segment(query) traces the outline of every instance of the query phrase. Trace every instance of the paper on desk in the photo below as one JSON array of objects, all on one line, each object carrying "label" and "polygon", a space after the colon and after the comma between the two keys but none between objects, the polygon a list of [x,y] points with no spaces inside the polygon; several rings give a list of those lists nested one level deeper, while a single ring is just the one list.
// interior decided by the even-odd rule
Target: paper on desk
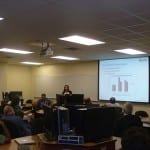
[{"label": "paper on desk", "polygon": [[36,143],[35,140],[31,139],[33,138],[29,136],[25,137],[17,138],[14,140],[19,144],[35,144]]}]

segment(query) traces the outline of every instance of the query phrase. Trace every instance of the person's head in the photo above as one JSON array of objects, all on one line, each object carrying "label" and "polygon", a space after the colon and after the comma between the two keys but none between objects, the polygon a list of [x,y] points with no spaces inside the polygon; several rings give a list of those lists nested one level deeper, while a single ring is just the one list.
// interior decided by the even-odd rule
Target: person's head
[{"label": "person's head", "polygon": [[44,93],[42,93],[41,96],[42,99],[45,99],[46,98],[46,94]]},{"label": "person's head", "polygon": [[140,127],[135,127],[131,128],[125,132],[124,136],[123,136],[121,141],[122,149],[123,150],[150,150],[150,138],[145,129]]},{"label": "person's head", "polygon": [[132,114],[133,110],[133,105],[131,103],[127,103],[123,105],[123,112],[126,114]]},{"label": "person's head", "polygon": [[84,103],[87,104],[92,104],[91,99],[92,98],[88,97],[84,99]]},{"label": "person's head", "polygon": [[69,91],[69,85],[64,85],[64,91]]},{"label": "person's head", "polygon": [[4,115],[15,115],[15,112],[12,106],[7,105],[5,106],[3,111]]},{"label": "person's head", "polygon": [[111,97],[110,99],[110,103],[114,104],[116,101],[115,97]]}]

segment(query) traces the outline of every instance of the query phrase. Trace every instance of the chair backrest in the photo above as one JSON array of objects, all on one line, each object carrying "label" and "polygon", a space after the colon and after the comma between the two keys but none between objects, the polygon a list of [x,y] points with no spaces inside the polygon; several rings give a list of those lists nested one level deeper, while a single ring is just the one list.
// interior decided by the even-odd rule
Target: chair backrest
[{"label": "chair backrest", "polygon": [[76,111],[76,115],[78,115],[74,117],[76,120],[76,124],[74,125],[75,129],[77,135],[81,135],[84,136],[85,141],[98,141],[102,139],[103,138],[107,138],[112,136],[113,135],[113,131],[116,114],[115,109],[114,107],[106,107],[100,108],[102,107],[99,107],[95,108],[89,108],[82,110],[83,109],[79,109]]},{"label": "chair backrest", "polygon": [[113,132],[114,136],[117,136],[122,137],[127,130],[132,127],[142,127],[142,123],[140,118],[138,116],[132,115],[125,115],[123,116],[119,119],[117,120],[114,130],[114,134]]},{"label": "chair backrest", "polygon": [[146,111],[140,110],[141,111],[136,111],[135,114],[136,116],[141,117],[149,117],[148,113]]},{"label": "chair backrest", "polygon": [[114,107],[115,109],[115,119],[118,120],[122,115],[122,108],[120,107]]}]

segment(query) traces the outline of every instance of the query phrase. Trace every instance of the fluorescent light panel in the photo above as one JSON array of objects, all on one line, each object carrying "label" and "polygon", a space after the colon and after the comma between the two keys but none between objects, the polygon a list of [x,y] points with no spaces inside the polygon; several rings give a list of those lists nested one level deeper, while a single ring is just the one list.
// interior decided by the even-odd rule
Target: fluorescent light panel
[{"label": "fluorescent light panel", "polygon": [[134,55],[142,54],[146,54],[146,53],[141,51],[129,48],[125,49],[117,50],[114,50],[114,51],[127,54]]},{"label": "fluorescent light panel", "polygon": [[61,40],[72,42],[81,44],[90,46],[91,45],[104,44],[105,42],[100,41],[96,40],[81,36],[77,35],[73,35],[71,36],[64,37],[62,38],[58,38]]},{"label": "fluorescent light panel", "polygon": [[3,20],[5,19],[2,17],[0,17],[0,21]]},{"label": "fluorescent light panel", "polygon": [[43,65],[43,63],[33,62],[21,62],[22,64],[35,65]]},{"label": "fluorescent light panel", "polygon": [[79,58],[70,57],[64,56],[53,56],[55,57],[50,57],[53,58],[66,60],[78,60]]},{"label": "fluorescent light panel", "polygon": [[29,54],[34,52],[32,52],[22,50],[12,49],[6,48],[2,48],[1,50],[0,48],[0,52],[7,52],[12,53],[25,54]]}]

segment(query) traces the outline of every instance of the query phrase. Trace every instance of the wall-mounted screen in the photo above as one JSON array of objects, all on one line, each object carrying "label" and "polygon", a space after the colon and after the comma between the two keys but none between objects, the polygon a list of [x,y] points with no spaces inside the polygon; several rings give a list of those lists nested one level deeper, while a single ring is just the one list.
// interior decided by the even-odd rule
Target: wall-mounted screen
[{"label": "wall-mounted screen", "polygon": [[148,103],[149,101],[149,57],[142,57],[138,58],[130,58],[122,59],[104,60],[100,60],[99,63],[99,100],[109,100],[111,96],[112,97],[115,97],[117,101],[124,101],[139,102],[143,102]]}]

